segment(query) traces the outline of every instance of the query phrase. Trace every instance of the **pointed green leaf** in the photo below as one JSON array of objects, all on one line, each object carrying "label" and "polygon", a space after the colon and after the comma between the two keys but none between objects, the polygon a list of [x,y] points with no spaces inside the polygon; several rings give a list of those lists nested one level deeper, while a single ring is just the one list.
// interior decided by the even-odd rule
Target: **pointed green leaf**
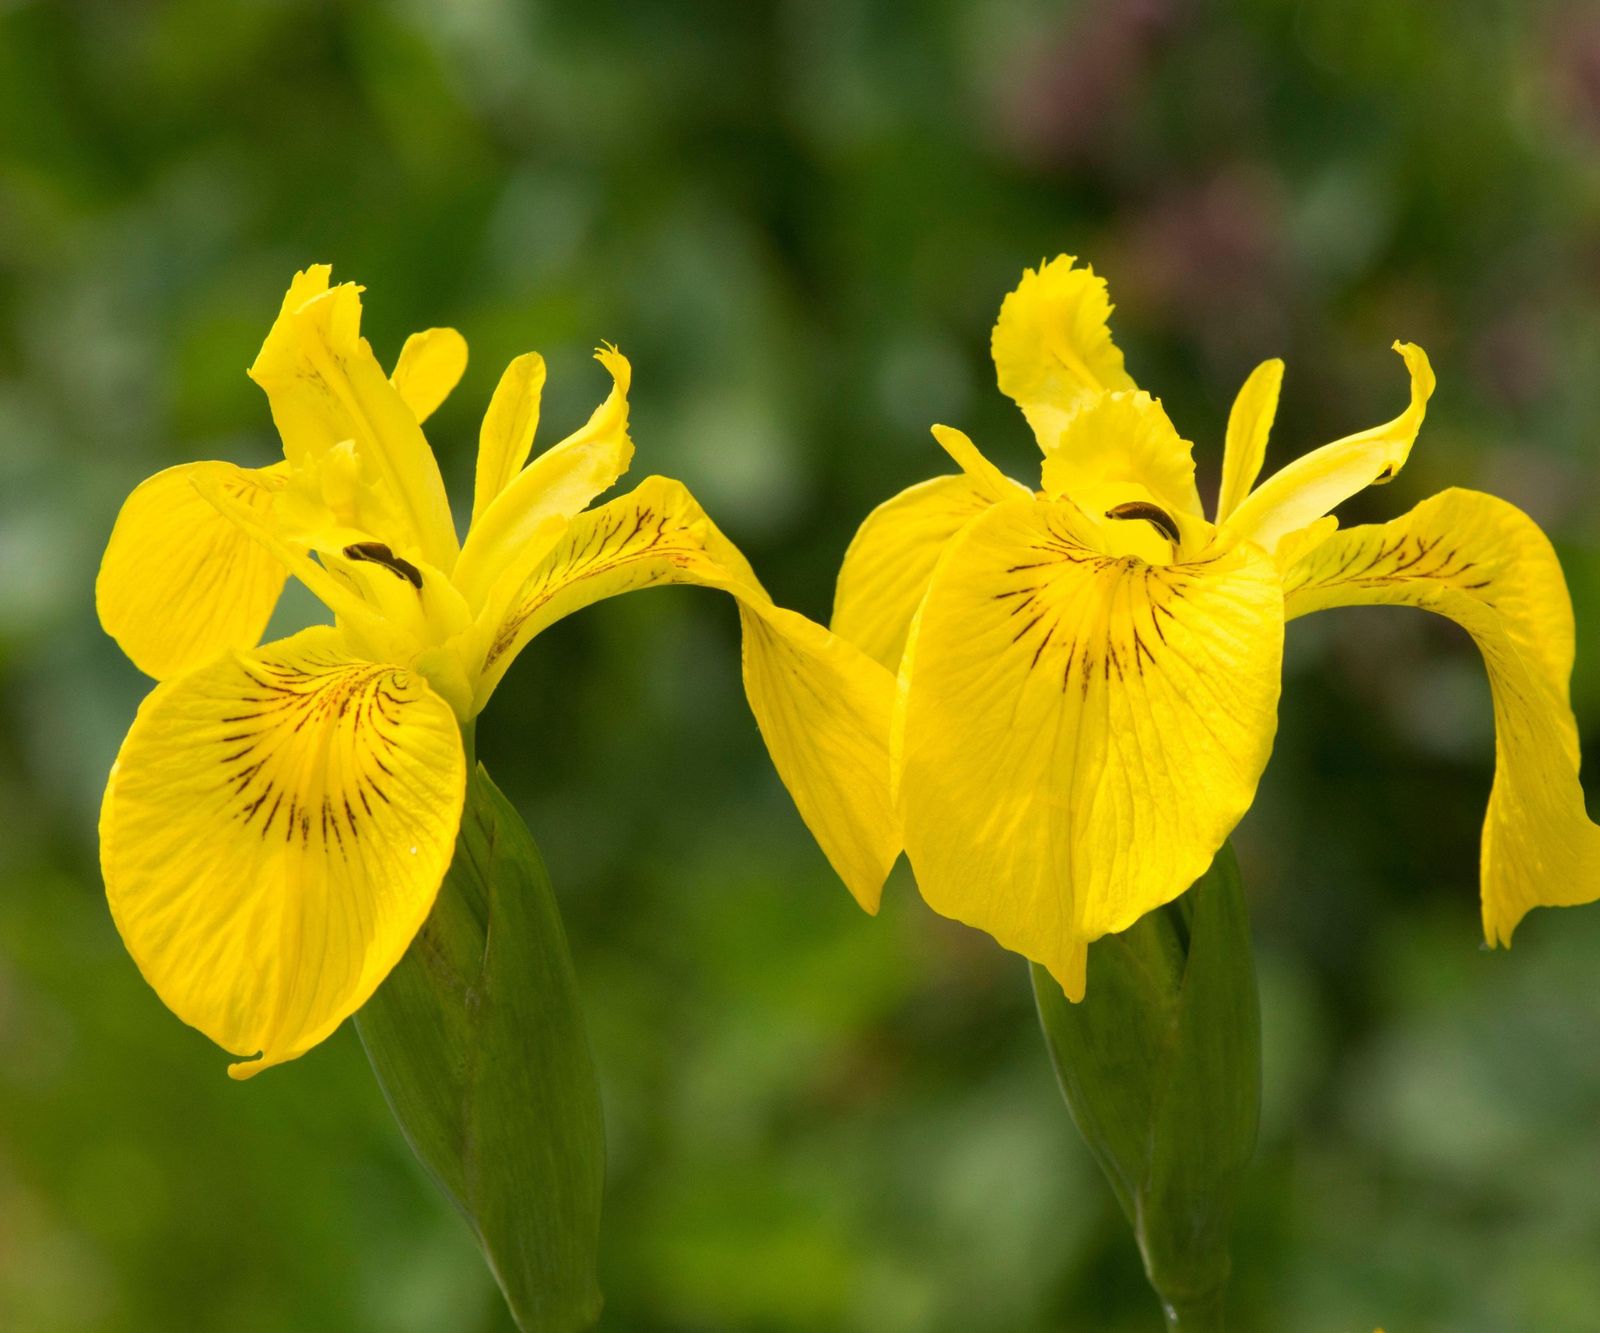
[{"label": "pointed green leaf", "polygon": [[592,1327],[601,1307],[596,1258],[604,1163],[603,1129],[597,1088],[564,931],[542,860],[524,823],[479,766],[470,783],[455,855],[431,916],[404,958],[356,1017],[361,1036],[388,1103],[419,1160],[469,1223],[523,1333],[567,1333]]}]

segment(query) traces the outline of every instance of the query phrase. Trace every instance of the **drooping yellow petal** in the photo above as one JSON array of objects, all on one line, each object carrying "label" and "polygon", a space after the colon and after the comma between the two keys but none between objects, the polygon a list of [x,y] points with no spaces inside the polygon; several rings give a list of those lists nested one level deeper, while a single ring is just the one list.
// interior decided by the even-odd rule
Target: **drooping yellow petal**
[{"label": "drooping yellow petal", "polygon": [[465,758],[455,716],[414,671],[349,658],[336,630],[319,626],[246,655],[232,655],[157,687],[142,705],[112,771],[101,813],[101,860],[111,909],[125,943],[146,978],[175,1014],[235,1054],[261,1058],[229,1070],[238,1078],[304,1053],[362,1004],[400,957],[425,919],[451,858],[465,789]]},{"label": "drooping yellow petal", "polygon": [[283,562],[218,512],[196,488],[199,479],[226,493],[246,511],[265,517],[284,487],[283,466],[252,471],[224,462],[203,462],[172,467],[147,479],[131,493],[118,515],[96,581],[96,603],[103,627],[141,670],[159,680],[192,668],[230,649],[255,648],[278,600],[288,572]]},{"label": "drooping yellow petal", "polygon": [[1567,697],[1574,652],[1573,614],[1563,575],[1551,544],[1533,522],[1514,506],[1484,493],[1449,489],[1389,523],[1351,528],[1318,545],[1284,576],[1290,618],[1333,606],[1388,604],[1415,606],[1445,616],[1468,630],[1483,657],[1491,686],[1496,726],[1496,771],[1482,838],[1481,891],[1484,934],[1491,945],[1508,944],[1518,922],[1532,906],[1576,905],[1600,899],[1600,830],[1589,820],[1578,774],[1578,735]]},{"label": "drooping yellow petal", "polygon": [[1001,390],[1020,405],[1042,448],[1052,445],[1074,410],[1103,391],[1136,389],[1110,336],[1108,321],[1112,309],[1104,280],[1089,267],[1076,268],[1074,257],[1062,255],[1035,270],[1026,270],[1019,286],[1005,298],[990,342]]},{"label": "drooping yellow petal", "polygon": [[1157,565],[1102,554],[1088,543],[1094,531],[1071,504],[1029,500],[999,504],[971,522],[945,552],[914,624],[903,666],[896,761],[906,849],[923,895],[936,910],[990,932],[1004,945],[1048,967],[1071,998],[1082,997],[1084,945],[1178,895],[1197,879],[1252,800],[1275,730],[1283,625],[1281,585],[1272,561],[1256,548],[1223,540],[1184,563]]},{"label": "drooping yellow petal", "polygon": [[898,669],[910,622],[923,596],[940,553],[961,528],[996,501],[966,475],[936,477],[909,488],[876,508],[861,525],[845,554],[836,586],[831,629],[891,671]]},{"label": "drooping yellow petal", "polygon": [[[298,466],[317,459],[340,444],[351,440],[364,468],[370,469],[372,486],[382,491],[384,513],[397,513],[403,532],[379,532],[378,537],[402,555],[415,551],[446,572],[452,570],[459,547],[438,466],[411,407],[383,371],[360,329],[360,289],[351,283],[329,288],[327,266],[318,266],[296,277],[282,309],[249,373],[265,391],[290,464]],[[353,525],[371,530],[374,525],[356,516]]]},{"label": "drooping yellow petal", "polygon": [[1284,370],[1284,362],[1275,358],[1262,362],[1248,377],[1235,399],[1227,423],[1221,485],[1216,513],[1218,523],[1226,520],[1246,497],[1256,482],[1263,464],[1270,431],[1275,418]]},{"label": "drooping yellow petal", "polygon": [[630,364],[615,348],[605,347],[595,356],[614,378],[612,392],[581,429],[544,452],[511,480],[473,523],[453,579],[475,611],[484,607],[493,588],[510,574],[517,585],[551,548],[566,526],[566,522],[617,481],[630,464],[634,447],[628,433],[628,394],[631,378]]},{"label": "drooping yellow petal", "polygon": [[736,598],[741,613],[745,691],[774,763],[807,826],[851,892],[867,911],[876,911],[883,881],[899,850],[898,825],[889,801],[887,743],[894,677],[851,644],[801,616],[773,605],[738,550],[720,533],[686,489],[671,479],[651,477],[630,493],[577,516],[526,583],[487,645],[479,707],[523,645],[543,628],[595,601],[639,588],[679,583],[722,589]]},{"label": "drooping yellow petal", "polygon": [[1191,443],[1181,438],[1158,400],[1141,391],[1106,393],[1084,403],[1051,443],[1044,444],[1043,488],[1048,496],[1073,498],[1085,492],[1101,493],[1102,489],[1131,485],[1146,487],[1156,503],[1171,512],[1201,515]]},{"label": "drooping yellow petal", "polygon": [[986,457],[966,434],[958,429],[942,425],[935,425],[930,429],[937,442],[960,468],[976,491],[993,503],[1031,494],[1029,489],[1005,476],[997,466]]},{"label": "drooping yellow petal", "polygon": [[459,383],[468,362],[468,348],[465,340],[456,329],[441,327],[418,332],[408,337],[389,379],[420,425],[431,416]]},{"label": "drooping yellow petal", "polygon": [[482,423],[477,457],[473,513],[474,523],[522,469],[529,456],[539,420],[542,391],[546,376],[545,362],[538,353],[529,353],[516,357],[505,370],[495,390]]},{"label": "drooping yellow petal", "polygon": [[1436,382],[1425,352],[1414,344],[1395,342],[1394,347],[1406,363],[1410,376],[1410,400],[1406,409],[1392,421],[1312,451],[1280,470],[1245,499],[1225,522],[1231,531],[1272,551],[1285,535],[1309,524],[1366,487],[1390,480],[1405,463],[1424,418],[1426,407]]}]

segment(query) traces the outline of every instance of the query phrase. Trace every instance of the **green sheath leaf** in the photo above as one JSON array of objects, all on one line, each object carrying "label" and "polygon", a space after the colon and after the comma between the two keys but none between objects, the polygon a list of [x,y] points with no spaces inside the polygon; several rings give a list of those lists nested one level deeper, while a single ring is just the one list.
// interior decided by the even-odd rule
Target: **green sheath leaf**
[{"label": "green sheath leaf", "polygon": [[[1060,1085],[1077,1127],[1109,1179],[1139,1243],[1147,1273],[1176,1327],[1220,1326],[1220,1299],[1229,1271],[1229,1241],[1238,1183],[1254,1151],[1259,1121],[1261,1066],[1259,1005],[1243,890],[1231,848],[1225,845],[1204,877],[1178,901],[1148,914],[1127,931],[1097,941],[1090,949],[1087,996],[1074,1006],[1044,969],[1033,967],[1034,992]],[[1196,1319],[1178,1318],[1183,1311],[1207,1312]]]},{"label": "green sheath leaf", "polygon": [[431,915],[404,958],[356,1018],[375,1075],[414,1153],[469,1223],[523,1333],[569,1333],[594,1326],[601,1307],[596,1261],[604,1166],[604,1140],[599,1097],[566,939],[544,865],[525,824],[479,766],[470,782],[455,855]]}]

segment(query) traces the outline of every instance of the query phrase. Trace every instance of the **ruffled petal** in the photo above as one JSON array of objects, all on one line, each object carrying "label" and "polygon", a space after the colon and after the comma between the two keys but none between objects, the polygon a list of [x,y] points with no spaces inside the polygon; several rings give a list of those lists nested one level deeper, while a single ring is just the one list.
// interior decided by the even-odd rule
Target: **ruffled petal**
[{"label": "ruffled petal", "polygon": [[1223,540],[1183,563],[1156,565],[1097,551],[1092,528],[1070,504],[1029,500],[999,504],[969,524],[941,560],[912,630],[903,665],[897,765],[906,850],[924,897],[936,910],[990,932],[1004,945],[1048,967],[1071,998],[1082,997],[1084,945],[1182,893],[1203,871],[1250,803],[1271,749],[1279,690],[1283,621],[1281,585],[1272,560],[1255,547]]},{"label": "ruffled petal", "polygon": [[1600,830],[1589,820],[1579,777],[1578,734],[1567,696],[1574,654],[1573,613],[1565,582],[1550,541],[1526,515],[1508,503],[1483,493],[1453,489],[1434,496],[1389,524],[1359,526],[1330,537],[1301,558],[1284,576],[1290,618],[1333,606],[1405,604],[1441,614],[1468,630],[1488,671],[1496,722],[1496,770],[1482,838],[1481,893],[1484,934],[1491,945],[1508,944],[1517,924],[1531,907],[1576,905],[1600,899]]},{"label": "ruffled petal", "polygon": [[185,671],[232,649],[255,648],[280,597],[288,570],[282,561],[213,507],[196,483],[224,493],[243,510],[266,521],[285,485],[282,466],[252,471],[224,462],[202,462],[172,467],[147,479],[131,493],[118,515],[96,581],[96,603],[102,625],[140,670],[159,680]]},{"label": "ruffled petal", "polygon": [[468,362],[468,348],[465,340],[456,329],[440,327],[410,335],[403,347],[390,378],[395,388],[420,424],[431,416],[459,383]]},{"label": "ruffled petal", "polygon": [[414,671],[350,658],[337,631],[319,626],[245,655],[231,655],[155,688],[141,707],[111,774],[101,813],[101,858],[111,910],[125,943],[146,978],[174,1013],[231,1052],[260,1058],[231,1068],[236,1078],[293,1058],[325,1038],[369,996],[400,957],[426,918],[452,855],[465,789],[465,757],[455,715]]},{"label": "ruffled petal", "polygon": [[360,336],[361,288],[349,283],[329,288],[330,267],[321,264],[296,276],[274,325],[249,372],[266,393],[289,461],[296,468],[313,463],[341,444],[352,442],[363,471],[363,482],[381,493],[382,523],[397,525],[400,531],[389,531],[360,513],[360,491],[353,498],[357,511],[346,518],[353,526],[371,531],[398,553],[410,558],[417,554],[447,572],[453,568],[458,546],[449,506],[436,461],[411,406],[381,368],[367,341]]},{"label": "ruffled petal", "polygon": [[1043,449],[1052,445],[1074,410],[1101,392],[1137,388],[1124,368],[1122,354],[1112,341],[1107,323],[1112,309],[1105,282],[1087,266],[1076,268],[1074,257],[1062,255],[1035,270],[1026,270],[1019,286],[1005,298],[990,342],[1001,391],[1018,403]]},{"label": "ruffled petal", "polygon": [[554,622],[601,599],[644,587],[684,583],[725,590],[738,601],[743,629],[743,670],[747,696],[775,765],[806,824],[842,879],[866,911],[876,911],[882,884],[899,851],[898,825],[888,795],[888,736],[895,678],[854,646],[798,614],[774,605],[737,549],[716,528],[687,490],[678,482],[654,476],[629,493],[577,517],[520,589],[486,646],[479,706],[529,639]]},{"label": "ruffled petal", "polygon": [[1172,512],[1201,515],[1191,443],[1181,438],[1160,403],[1145,392],[1109,392],[1089,400],[1073,414],[1055,440],[1044,446],[1043,490],[1053,498],[1098,494],[1113,488],[1132,485],[1145,488],[1157,504]]},{"label": "ruffled petal", "polygon": [[1436,382],[1425,352],[1414,344],[1395,342],[1394,349],[1403,357],[1410,375],[1410,398],[1407,408],[1392,421],[1312,451],[1280,470],[1242,501],[1226,522],[1228,529],[1272,552],[1283,537],[1313,522],[1368,486],[1390,481],[1403,466],[1423,422],[1426,407]]}]

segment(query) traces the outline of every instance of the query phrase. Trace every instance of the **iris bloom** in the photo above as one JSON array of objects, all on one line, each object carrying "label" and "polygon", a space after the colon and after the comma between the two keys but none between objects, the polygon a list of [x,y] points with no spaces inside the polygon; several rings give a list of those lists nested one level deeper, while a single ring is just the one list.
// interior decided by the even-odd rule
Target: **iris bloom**
[{"label": "iris bloom", "polygon": [[[468,773],[470,725],[527,641],[556,620],[603,597],[659,583],[693,583],[732,593],[742,612],[746,692],[775,762],[816,838],[857,893],[875,893],[897,849],[883,781],[892,679],[848,644],[770,600],[745,562],[680,483],[653,476],[625,496],[586,510],[628,467],[628,362],[613,348],[597,353],[614,387],[584,427],[529,462],[545,370],[537,354],[513,360],[496,389],[481,428],[470,531],[459,543],[438,467],[420,426],[462,375],[466,343],[449,328],[414,335],[387,376],[360,334],[360,290],[316,267],[297,275],[250,374],[265,391],[284,446],[284,461],[256,471],[214,461],[172,467],[138,486],[120,512],[97,579],[101,622],[138,666],[160,682],[143,703],[112,770],[101,813],[102,868],[115,921],[141,972],[176,1014],[234,1053],[259,1059],[231,1067],[238,1078],[297,1056],[324,1038],[372,993],[424,922],[452,856]],[[335,621],[257,646],[290,573],[326,604]]]},{"label": "iris bloom", "polygon": [[1497,723],[1497,769],[1482,839],[1482,919],[1489,943],[1504,944],[1530,906],[1583,903],[1600,895],[1600,833],[1586,817],[1568,689],[1574,637],[1569,597],[1551,545],[1527,516],[1491,495],[1448,489],[1391,522],[1339,531],[1330,511],[1363,488],[1391,479],[1406,461],[1435,382],[1421,348],[1396,343],[1410,376],[1410,402],[1395,420],[1314,450],[1256,486],[1276,405],[1283,363],[1267,361],[1246,380],[1228,420],[1219,506],[1208,519],[1196,490],[1191,452],[1156,399],[1137,388],[1107,330],[1111,306],[1102,280],[1066,256],[1027,273],[1003,304],[991,343],[1001,389],[1019,404],[1044,454],[1038,491],[1006,478],[961,432],[936,426],[933,434],[962,469],[905,490],[870,514],[845,556],[832,627],[899,675],[891,763],[907,853],[927,902],[1047,967],[1074,1000],[1084,993],[1087,944],[1181,894],[1204,870],[1251,803],[1274,737],[1285,621],[1315,610],[1357,604],[1405,604],[1444,614],[1472,634],[1488,669]]}]

